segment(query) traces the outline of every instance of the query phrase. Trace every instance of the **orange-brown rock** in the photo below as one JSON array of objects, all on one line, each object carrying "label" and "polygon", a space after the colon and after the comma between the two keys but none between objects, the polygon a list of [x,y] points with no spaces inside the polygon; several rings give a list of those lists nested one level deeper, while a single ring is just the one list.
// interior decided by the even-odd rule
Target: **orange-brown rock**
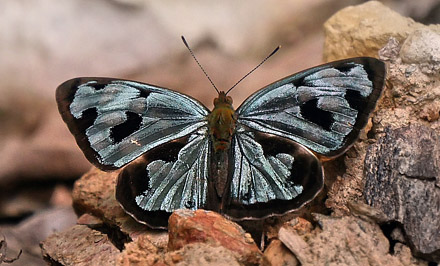
[{"label": "orange-brown rock", "polygon": [[170,251],[180,249],[186,245],[193,243],[207,243],[216,246],[222,246],[234,252],[242,263],[253,265],[261,264],[263,261],[263,255],[256,245],[250,234],[246,233],[239,225],[225,218],[219,214],[211,211],[199,210],[194,211],[186,210],[178,210],[171,215],[169,221],[169,239],[168,248]]},{"label": "orange-brown rock", "polygon": [[138,233],[149,230],[147,226],[140,224],[135,221],[128,215],[124,211],[115,198],[115,189],[116,179],[119,172],[117,171],[107,173],[94,168],[93,168],[81,178],[76,181],[72,194],[73,202],[74,207],[77,213],[81,214],[86,213],[92,214],[105,222],[115,226],[119,227],[122,232],[128,235],[132,238],[135,238]]}]

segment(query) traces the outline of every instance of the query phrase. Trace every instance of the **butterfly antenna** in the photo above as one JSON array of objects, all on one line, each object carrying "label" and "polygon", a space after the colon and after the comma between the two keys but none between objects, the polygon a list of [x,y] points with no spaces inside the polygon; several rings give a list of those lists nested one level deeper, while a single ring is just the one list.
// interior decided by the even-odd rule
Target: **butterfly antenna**
[{"label": "butterfly antenna", "polygon": [[226,93],[227,94],[234,88],[242,81],[253,72],[257,69],[272,56],[282,47],[280,46],[278,46],[265,58],[255,67],[249,72],[234,84]]},{"label": "butterfly antenna", "polygon": [[189,46],[184,36],[181,36],[182,40],[185,45],[196,62],[201,69],[212,85],[217,92],[217,93],[221,93],[219,91],[209,76],[205,70],[199,62],[195,56],[192,50]]}]

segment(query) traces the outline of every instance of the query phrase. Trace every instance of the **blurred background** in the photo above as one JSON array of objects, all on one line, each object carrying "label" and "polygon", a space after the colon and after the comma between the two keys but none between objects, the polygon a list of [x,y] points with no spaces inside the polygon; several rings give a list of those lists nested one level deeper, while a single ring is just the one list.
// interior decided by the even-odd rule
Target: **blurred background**
[{"label": "blurred background", "polygon": [[[165,87],[183,92],[199,100],[210,109],[216,93],[179,38],[184,35],[201,63],[219,89],[226,90],[256,65],[278,45],[283,46],[279,52],[243,82],[231,93],[236,107],[254,91],[279,79],[322,62],[323,36],[322,25],[332,14],[345,7],[366,2],[359,0],[301,0],[279,1],[260,0],[224,1],[200,0],[183,1],[169,0],[156,1],[148,0],[39,0],[35,1],[17,0],[0,0],[0,242],[5,237],[8,247],[0,243],[0,253],[6,251],[9,258],[14,257],[23,248],[22,258],[14,265],[41,265],[42,261],[38,243],[53,232],[69,227],[75,223],[76,217],[71,207],[70,194],[74,181],[91,167],[85,159],[58,114],[54,97],[56,87],[65,80],[80,76],[101,76],[130,79]],[[426,24],[440,23],[440,0],[383,0],[384,4],[404,15]]]}]

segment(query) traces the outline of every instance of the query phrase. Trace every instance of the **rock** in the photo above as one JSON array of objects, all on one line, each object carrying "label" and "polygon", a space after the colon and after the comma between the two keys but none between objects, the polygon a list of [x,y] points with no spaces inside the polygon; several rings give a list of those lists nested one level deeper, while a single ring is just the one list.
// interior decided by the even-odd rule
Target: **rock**
[{"label": "rock", "polygon": [[396,39],[391,38],[389,43],[380,51],[381,56],[385,53],[384,59],[390,62],[388,65],[388,79],[390,83],[389,89],[385,91],[384,95],[380,104],[381,106],[373,120],[375,132],[381,134],[389,127],[394,129],[404,127],[413,124],[423,124],[435,129],[440,129],[440,124],[437,119],[440,114],[440,87],[435,85],[439,80],[439,75],[433,75],[440,68],[440,64],[432,61],[416,64],[405,64],[400,57],[401,45]]},{"label": "rock", "polygon": [[67,187],[64,185],[56,185],[52,193],[50,200],[50,204],[54,206],[61,206],[70,207],[72,206],[72,202],[71,189]]},{"label": "rock", "polygon": [[433,64],[440,65],[440,33],[432,30],[428,28],[421,28],[411,33],[408,37],[403,43],[400,51],[400,55],[403,63],[412,64],[429,63]]},{"label": "rock", "polygon": [[120,252],[112,243],[108,235],[90,228],[84,225],[75,225],[75,226],[65,231],[53,234],[41,243],[41,247],[44,259],[49,263],[53,264],[68,265],[112,265],[116,263]]},{"label": "rock", "polygon": [[355,143],[347,152],[345,156],[335,160],[336,161],[331,161],[324,164],[325,171],[326,183],[328,189],[327,198],[325,202],[325,206],[333,211],[335,216],[348,215],[350,212],[348,206],[348,202],[358,202],[363,200],[362,189],[364,185],[363,172],[363,164],[368,144],[367,140]]},{"label": "rock", "polygon": [[[324,61],[331,61],[344,58],[360,56],[366,56],[377,57],[377,53],[388,41],[390,37],[394,37],[400,42],[406,39],[410,34],[416,30],[424,27],[428,27],[416,22],[410,18],[406,18],[393,11],[377,1],[369,1],[362,5],[346,7],[338,12],[325,22],[324,29],[326,37],[324,49]],[[440,32],[440,26],[432,24],[429,28],[438,33]]]},{"label": "rock", "polygon": [[107,173],[94,168],[93,168],[80,179],[76,181],[72,194],[73,201],[73,205],[78,214],[82,214],[86,213],[91,214],[111,225],[117,227],[122,233],[127,235],[133,239],[138,235],[149,230],[145,225],[140,224],[135,221],[128,215],[124,211],[115,198],[115,191],[116,179],[119,172],[115,171]]},{"label": "rock", "polygon": [[12,186],[6,186],[6,188],[0,189],[0,218],[9,218],[18,219],[26,217],[33,214],[37,214],[42,211],[59,207],[67,207],[71,208],[72,203],[71,196],[71,189],[70,189],[63,185],[56,185],[56,181],[42,182],[41,183],[35,182],[25,182],[22,180],[24,184]]},{"label": "rock", "polygon": [[350,216],[340,217],[332,217],[316,214],[315,218],[320,226],[309,232],[298,233],[295,229],[288,226],[284,226],[280,229],[279,238],[288,249],[292,251],[295,256],[302,265],[325,265],[329,264],[338,265],[419,265],[423,262],[416,261],[416,263],[407,264],[408,257],[402,258],[399,256],[389,254],[389,244],[387,238],[383,235],[379,226],[374,223]]},{"label": "rock", "polygon": [[263,255],[256,245],[250,234],[246,233],[240,226],[217,213],[211,211],[199,210],[194,211],[186,210],[177,210],[169,217],[169,238],[168,249],[171,251],[180,249],[186,245],[192,243],[208,243],[215,246],[222,246],[227,249],[232,251],[237,254],[239,261],[248,265],[258,265],[262,263],[263,259]]},{"label": "rock", "polygon": [[[37,99],[29,99],[20,95],[16,95],[20,100],[9,100],[7,105],[2,104],[5,99],[0,100],[0,119],[2,125],[0,131],[0,179],[0,217],[11,217],[18,219],[38,211],[62,204],[70,205],[70,189],[66,187],[64,195],[59,194],[61,184],[68,184],[72,182],[90,168],[90,164],[85,159],[76,145],[73,138],[64,125],[60,123],[59,113],[54,106],[49,107],[47,102]],[[22,113],[29,113],[30,116],[14,114],[18,110]],[[3,120],[3,115],[7,118]]]},{"label": "rock", "polygon": [[289,265],[293,266],[300,265],[298,260],[297,259],[293,254],[280,240],[274,239],[268,246],[264,251],[264,255],[270,264],[271,265]]},{"label": "rock", "polygon": [[20,250],[16,257],[10,257],[12,258],[7,257],[7,253],[8,249],[7,246],[7,242],[4,236],[3,237],[0,241],[0,263],[4,263],[2,262],[8,263],[12,263],[20,258],[22,251]]},{"label": "rock", "polygon": [[429,264],[423,261],[417,259],[412,256],[411,251],[409,247],[400,243],[396,243],[394,247],[394,256],[399,258],[400,262],[401,260],[402,265],[423,265],[423,266],[427,265],[429,266]]},{"label": "rock", "polygon": [[420,112],[418,117],[429,122],[433,122],[438,120],[440,117],[440,102],[430,102],[432,103],[427,103]]},{"label": "rock", "polygon": [[[415,22],[411,19],[403,17],[376,1],[369,1],[364,4],[343,9],[330,18],[324,25],[326,37],[324,52],[324,59],[328,61],[354,56],[368,56],[379,57],[387,62],[387,86],[369,125],[361,135],[361,139],[347,152],[345,157],[324,164],[328,191],[326,206],[333,210],[337,216],[350,213],[347,207],[347,202],[361,202],[363,198],[363,192],[365,181],[363,170],[365,156],[368,146],[383,134],[388,127],[395,128],[406,126],[412,123],[430,123],[430,127],[439,129],[440,103],[440,87],[435,85],[439,80],[436,70],[440,67],[435,60],[409,64],[403,63],[401,57],[401,43],[408,42],[407,47],[403,52],[411,58],[436,58],[435,53],[438,43],[427,43],[423,49],[424,56],[413,57],[422,50],[417,50],[411,43],[423,42],[419,37],[429,34],[431,41],[433,36],[440,33],[440,25],[434,25],[426,26]],[[413,36],[410,40],[406,41],[409,36]]]},{"label": "rock", "polygon": [[236,253],[227,248],[220,246],[213,246],[210,244],[198,243],[194,243],[185,246],[181,249],[171,252],[165,254],[164,259],[164,265],[181,265],[185,266],[200,265],[214,265],[221,266],[228,265],[232,266],[247,265],[255,265],[252,263],[240,261],[237,257]]},{"label": "rock", "polygon": [[[369,175],[368,179],[385,182],[380,187],[376,187],[376,192],[384,195],[377,207],[387,216],[386,220],[392,220],[403,221],[402,217],[410,217],[405,221],[411,225],[411,233],[406,232],[408,228],[403,225],[408,243],[415,254],[429,260],[438,260],[432,254],[436,249],[436,236],[439,226],[435,223],[421,223],[423,217],[429,217],[434,221],[440,221],[438,214],[432,213],[438,203],[436,192],[439,182],[432,176],[438,176],[435,171],[438,163],[414,168],[418,164],[432,160],[438,155],[430,149],[436,145],[437,137],[432,133],[427,134],[418,133],[417,138],[404,145],[407,152],[394,155],[388,151],[395,149],[397,143],[390,144],[385,148],[376,148],[365,156],[369,145],[388,132],[405,127],[411,124],[431,127],[426,131],[435,131],[440,129],[439,117],[440,103],[440,88],[436,85],[439,81],[438,70],[440,66],[437,53],[438,42],[427,41],[423,38],[435,39],[438,34],[438,25],[425,26],[417,24],[410,20],[406,20],[408,25],[400,28],[401,32],[394,32],[400,29],[394,26],[403,24],[404,17],[396,17],[391,13],[387,15],[381,14],[381,18],[390,18],[395,22],[384,25],[370,25],[372,10],[366,9],[362,16],[341,12],[346,16],[356,17],[356,21],[362,21],[364,26],[369,25],[371,31],[376,30],[376,34],[388,38],[386,46],[379,51],[380,57],[388,62],[388,73],[387,78],[389,85],[385,91],[376,114],[372,117],[372,127],[365,140],[357,144],[347,152],[344,163],[347,171],[330,184],[329,198],[325,204],[340,213],[346,213],[346,209],[340,206],[346,206],[347,199],[354,202],[361,201],[358,197],[362,190],[366,195],[363,167],[365,158]],[[345,40],[353,40],[350,44],[342,45],[340,50],[332,50],[333,56],[354,56],[349,47],[358,47],[358,41],[361,46],[360,50],[371,56],[377,52],[377,48],[372,46],[367,49],[361,45],[369,38],[368,31],[358,30],[353,32],[354,27],[349,22],[349,26],[340,27],[341,31],[337,32]],[[402,212],[402,207],[396,209],[406,199],[417,196],[408,194],[418,189],[432,191],[430,195],[431,199],[419,200],[412,198],[406,205],[411,204],[415,212],[405,208],[407,212]],[[380,150],[385,156],[394,156],[397,163],[391,164],[374,156]],[[362,6],[368,8],[376,7],[377,14],[387,11],[378,2],[368,2]],[[428,180],[416,180],[423,173],[430,175],[431,184],[427,185]],[[382,180],[375,169],[380,169],[389,176],[387,180]],[[404,174],[410,174],[411,179],[404,178],[398,182],[392,178]],[[398,204],[388,200],[393,197],[391,191],[395,193],[395,200],[402,196],[402,201]],[[433,206],[427,211],[424,200],[429,201]],[[375,195],[370,192],[370,196],[365,195],[373,204]],[[374,161],[377,165],[386,164],[388,168],[377,166],[370,168]],[[334,38],[336,33],[330,31],[328,40]],[[415,147],[430,147],[427,149],[415,151]],[[337,28],[333,18],[327,22]],[[422,233],[423,229],[431,230],[432,234]],[[423,228],[424,226],[436,228],[436,232],[431,229]],[[399,213],[398,217],[389,214],[395,212]],[[383,41],[378,36],[375,42]],[[409,240],[409,234],[416,239]],[[416,221],[420,221],[420,225],[415,226]],[[403,181],[400,186],[395,183]],[[356,8],[349,11],[354,12]]]},{"label": "rock", "polygon": [[15,185],[18,183],[28,181],[45,181],[53,179],[56,177],[60,180],[72,180],[80,176],[91,166],[85,159],[77,147],[73,148],[74,142],[73,138],[69,133],[65,126],[61,124],[58,112],[55,108],[50,109],[42,113],[39,122],[31,132],[9,133],[1,142],[0,151],[0,155],[3,159],[0,162],[0,186],[6,186]]},{"label": "rock", "polygon": [[158,246],[154,245],[146,235],[141,235],[133,241],[126,244],[123,251],[118,259],[118,265],[152,265],[163,259],[163,254],[165,251],[164,249],[160,249]]},{"label": "rock", "polygon": [[379,139],[377,143],[369,147],[365,162],[366,182],[364,193],[367,203],[376,208],[380,209],[391,220],[397,221],[403,225],[407,241],[415,254],[428,260],[440,262],[440,189],[438,185],[440,178],[440,136],[437,131],[424,126],[414,125],[407,127],[388,131],[385,136]]},{"label": "rock", "polygon": [[[391,233],[391,239],[398,242],[406,244],[408,242],[405,239],[405,238],[404,234],[400,228],[397,227],[393,229]],[[396,247],[393,248],[396,249]]]},{"label": "rock", "polygon": [[61,231],[74,225],[76,220],[76,216],[71,207],[61,207],[59,208],[51,209],[37,213],[23,221],[15,227],[13,231],[14,233],[22,244],[21,248],[28,252],[30,252],[35,255],[40,255],[40,249],[38,246],[40,241],[44,240],[54,232]]},{"label": "rock", "polygon": [[350,210],[351,214],[362,219],[368,219],[369,221],[373,221],[379,224],[382,224],[390,221],[390,219],[381,211],[375,208],[374,208],[363,202],[348,202],[348,206]]},{"label": "rock", "polygon": [[13,226],[0,226],[0,241],[3,235],[7,244],[7,258],[17,255],[22,249],[22,253],[20,257],[13,265],[41,265],[44,263],[41,257],[41,250],[39,246],[39,243],[55,232],[64,230],[75,224],[76,216],[71,207],[59,207],[39,212],[22,221],[18,224]]}]

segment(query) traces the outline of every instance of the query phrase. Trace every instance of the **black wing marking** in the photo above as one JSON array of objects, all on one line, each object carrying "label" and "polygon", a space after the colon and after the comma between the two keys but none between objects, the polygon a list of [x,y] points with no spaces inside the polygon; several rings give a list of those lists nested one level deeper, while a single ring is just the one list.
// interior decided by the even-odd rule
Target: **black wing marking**
[{"label": "black wing marking", "polygon": [[105,78],[77,78],[65,82],[57,88],[56,97],[59,110],[64,120],[75,137],[78,144],[88,159],[95,165],[103,170],[119,168],[135,159],[142,154],[162,144],[190,134],[207,125],[206,116],[209,112],[201,103],[180,93],[146,84],[130,81]]}]

